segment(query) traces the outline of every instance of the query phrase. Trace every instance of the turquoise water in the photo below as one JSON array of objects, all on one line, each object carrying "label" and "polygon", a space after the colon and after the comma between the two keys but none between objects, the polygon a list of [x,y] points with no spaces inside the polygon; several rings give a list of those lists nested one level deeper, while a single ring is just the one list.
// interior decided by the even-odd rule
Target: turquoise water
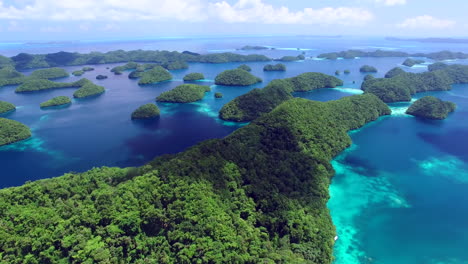
[{"label": "turquoise water", "polygon": [[[0,148],[0,187],[15,186],[31,180],[57,176],[69,171],[84,171],[96,166],[139,166],[161,154],[179,152],[205,139],[223,137],[245,124],[225,122],[217,118],[218,110],[230,100],[257,87],[262,87],[272,79],[291,77],[304,72],[314,71],[332,74],[337,70],[351,69],[351,74],[337,76],[344,81],[344,86],[333,89],[323,89],[294,95],[314,100],[326,101],[361,93],[359,88],[364,76],[357,70],[365,63],[379,68],[378,76],[383,76],[386,71],[401,64],[404,58],[364,58],[352,60],[325,61],[310,58],[304,61],[286,63],[287,72],[262,72],[265,63],[248,63],[253,69],[252,73],[264,79],[263,83],[247,87],[227,87],[214,85],[213,80],[219,72],[236,67],[241,63],[215,64],[191,64],[188,70],[172,71],[174,81],[139,87],[135,80],[129,80],[126,75],[116,76],[108,71],[115,65],[92,65],[96,70],[83,76],[106,88],[106,92],[98,97],[73,101],[69,107],[43,110],[39,108],[39,103],[58,95],[73,95],[73,88],[24,94],[14,94],[14,86],[0,88],[0,100],[10,101],[18,106],[18,110],[1,116],[24,122],[33,129],[33,138]],[[354,144],[333,160],[336,172],[331,185],[329,206],[338,234],[335,250],[336,264],[378,263],[385,264],[395,263],[410,264],[468,263],[468,191],[468,85],[456,85],[452,91],[418,94],[417,98],[428,94],[457,103],[458,109],[444,121],[424,121],[404,114],[409,103],[391,104],[393,114],[350,133]],[[445,49],[468,52],[468,47],[457,44],[442,44],[394,42],[377,39],[342,38],[324,39],[309,37],[280,37],[252,38],[233,37],[222,39],[205,38],[191,39],[167,39],[132,41],[24,44],[0,45],[0,54],[12,55],[21,51],[39,53],[63,50],[76,51],[127,49],[153,49],[190,50],[200,52],[230,51],[244,53],[257,53],[235,50],[245,45],[267,45],[278,49],[258,52],[275,58],[287,55],[296,55],[304,51],[309,58],[326,51],[338,51],[351,48],[402,50],[412,52],[427,52]],[[132,121],[129,114],[140,105],[152,102],[157,95],[182,83],[183,76],[190,72],[203,72],[207,79],[201,83],[212,86],[202,101],[189,104],[156,103],[161,110],[161,118],[147,121]],[[415,72],[425,71],[428,64],[404,70]],[[100,81],[94,79],[99,74],[109,75],[108,79]],[[223,92],[224,98],[214,99],[214,92]],[[65,67],[69,73],[81,67]],[[59,81],[73,81],[77,77],[69,77]],[[450,63],[467,63],[465,60]]]}]

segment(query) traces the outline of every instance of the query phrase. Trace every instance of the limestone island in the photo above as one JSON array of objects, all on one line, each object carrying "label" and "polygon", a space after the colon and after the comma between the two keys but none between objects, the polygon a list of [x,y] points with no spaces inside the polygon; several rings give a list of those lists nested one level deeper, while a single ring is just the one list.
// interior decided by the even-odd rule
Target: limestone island
[{"label": "limestone island", "polygon": [[80,88],[73,93],[73,96],[76,98],[83,98],[92,96],[99,95],[105,92],[105,88],[101,86],[99,86],[89,81],[89,82],[85,84]]},{"label": "limestone island", "polygon": [[132,113],[131,118],[134,119],[149,119],[157,117],[161,116],[160,115],[160,111],[158,107],[154,104],[153,103],[149,103],[141,106]]},{"label": "limestone island", "polygon": [[87,67],[83,67],[82,70],[86,72],[87,71],[92,71],[95,69],[93,67],[85,66]]},{"label": "limestone island", "polygon": [[350,70],[346,69],[345,71],[344,69],[344,74],[350,74]]},{"label": "limestone island", "polygon": [[424,60],[416,60],[409,58],[407,59],[401,64],[408,67],[413,67],[414,65],[421,64],[425,62]]},{"label": "limestone island", "polygon": [[84,74],[85,72],[82,70],[76,70],[78,71],[74,71],[73,70],[72,75],[76,76],[80,76]]},{"label": "limestone island", "polygon": [[173,61],[171,62],[163,63],[162,66],[168,70],[173,70],[188,69],[189,67],[189,65],[184,61]]},{"label": "limestone island", "polygon": [[253,75],[247,71],[240,69],[234,69],[232,70],[227,70],[217,75],[215,79],[215,84],[219,85],[232,86],[246,86],[254,84],[262,81],[263,80]]},{"label": "limestone island", "polygon": [[12,111],[16,109],[16,106],[14,104],[4,101],[0,101],[0,114],[1,114]]},{"label": "limestone island", "polygon": [[247,45],[243,47],[238,50],[266,50],[270,48],[263,46],[253,46]]},{"label": "limestone island", "polygon": [[302,55],[294,56],[285,56],[279,59],[277,59],[277,61],[290,62],[294,61],[305,60],[305,56],[301,54]]},{"label": "limestone island", "polygon": [[274,64],[269,64],[264,66],[263,71],[286,71],[286,66],[283,64],[281,63],[280,63],[273,65]]},{"label": "limestone island", "polygon": [[1,146],[17,142],[28,138],[31,137],[31,132],[29,128],[25,125],[17,121],[4,118],[0,118],[0,146]]},{"label": "limestone island", "polygon": [[338,70],[336,70],[335,72],[335,76],[336,74],[337,76],[341,74],[342,73]]},{"label": "limestone island", "polygon": [[441,120],[447,118],[448,114],[452,112],[456,109],[456,105],[452,102],[447,101],[443,101],[438,98],[431,96],[426,96],[419,99],[410,106],[406,112],[406,113],[414,116],[428,119],[432,119]]},{"label": "limestone island", "polygon": [[468,83],[468,65],[457,65],[459,64],[448,65],[441,63],[436,63],[428,67],[429,72],[413,73],[404,72],[403,70],[394,68],[385,75],[388,78],[370,78],[365,80],[360,88],[366,93],[373,93],[385,102],[389,103],[393,102],[408,101],[412,100],[412,95],[419,92],[432,91],[446,91],[451,89],[452,84],[464,84]]},{"label": "limestone island", "polygon": [[245,64],[243,64],[239,66],[238,69],[242,69],[249,72],[252,71],[251,67]]},{"label": "limestone island", "polygon": [[16,93],[29,92],[31,92],[51,89],[66,88],[77,88],[82,86],[84,82],[83,80],[88,80],[86,79],[82,79],[78,81],[70,83],[63,83],[51,81],[47,79],[29,79],[17,87],[15,90]]},{"label": "limestone island", "polygon": [[379,71],[375,68],[375,67],[367,65],[365,65],[361,67],[360,70],[361,73],[375,73]]},{"label": "limestone island", "polygon": [[190,73],[186,75],[183,78],[184,81],[196,81],[205,79],[205,76],[201,73]]},{"label": "limestone island", "polygon": [[45,69],[41,69],[33,71],[29,76],[30,78],[45,79],[55,79],[59,78],[68,77],[69,75],[64,69],[58,68],[49,68]]},{"label": "limestone island", "polygon": [[121,72],[128,70],[135,69],[137,68],[139,64],[135,62],[128,62],[127,64],[114,67],[110,71],[117,75],[119,75],[123,73]]},{"label": "limestone island", "polygon": [[224,120],[239,122],[244,122],[251,121],[272,110],[283,102],[292,98],[292,92],[303,92],[323,88],[333,88],[337,86],[344,85],[342,81],[336,77],[320,73],[305,73],[295,77],[284,79],[271,81],[264,89],[255,89],[234,99],[223,106],[219,113],[220,118]]},{"label": "limestone island", "polygon": [[138,84],[142,85],[171,80],[172,79],[172,75],[167,70],[160,66],[157,66],[152,69],[145,72],[141,75],[141,79],[139,80]]},{"label": "limestone island", "polygon": [[156,101],[160,102],[183,103],[188,103],[198,101],[204,97],[205,93],[211,90],[209,86],[200,85],[192,84],[184,84],[178,86],[171,90],[164,92],[156,98]]},{"label": "limestone island", "polygon": [[49,107],[58,106],[64,105],[71,104],[71,101],[69,97],[65,96],[58,96],[51,99],[40,104],[40,107],[43,108]]},{"label": "limestone island", "polygon": [[101,80],[106,79],[109,77],[106,75],[97,75],[96,78],[97,80]]},{"label": "limestone island", "polygon": [[214,95],[214,97],[218,99],[223,97],[223,94],[219,92],[216,92]]}]

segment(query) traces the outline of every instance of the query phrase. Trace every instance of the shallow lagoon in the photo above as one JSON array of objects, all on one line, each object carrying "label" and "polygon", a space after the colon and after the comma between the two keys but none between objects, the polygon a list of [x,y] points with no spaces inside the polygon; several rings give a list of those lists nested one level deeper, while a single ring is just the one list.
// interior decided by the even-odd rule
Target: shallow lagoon
[{"label": "shallow lagoon", "polygon": [[[1,115],[25,123],[33,129],[33,137],[28,140],[0,148],[0,164],[3,172],[0,177],[0,187],[19,185],[26,181],[61,175],[68,171],[83,171],[95,166],[138,166],[161,154],[178,152],[205,139],[224,137],[242,125],[223,121],[217,118],[217,111],[229,100],[254,88],[263,86],[273,79],[291,77],[304,72],[315,71],[332,74],[337,70],[351,69],[351,74],[338,76],[344,80],[344,86],[334,89],[323,89],[294,95],[314,100],[327,101],[358,93],[363,76],[357,69],[364,64],[376,66],[380,77],[388,70],[402,63],[405,58],[363,58],[354,60],[327,61],[310,59],[302,62],[287,62],[287,72],[262,72],[265,63],[248,63],[253,69],[252,73],[264,79],[264,83],[246,87],[232,87],[214,86],[212,81],[218,72],[236,67],[241,63],[219,64],[191,64],[188,70],[173,71],[174,81],[139,87],[135,81],[127,79],[127,74],[116,76],[108,71],[115,65],[92,65],[97,69],[82,76],[106,88],[106,92],[98,97],[73,101],[71,106],[61,109],[39,109],[39,103],[59,95],[72,95],[74,89],[64,89],[24,94],[14,94],[14,87],[0,87],[0,100],[10,101],[18,106],[17,111]],[[468,263],[468,195],[466,191],[468,182],[468,85],[456,85],[452,91],[418,94],[417,98],[429,94],[458,103],[458,109],[444,121],[424,121],[403,114],[408,103],[392,104],[393,116],[383,118],[351,133],[354,144],[333,161],[336,174],[331,185],[329,206],[339,237],[335,247],[336,264],[375,263],[389,264],[440,263]],[[213,52],[217,49],[232,51],[244,45],[270,45],[278,49],[260,52],[276,58],[286,55],[296,55],[301,52],[292,47],[303,47],[308,57],[327,51],[338,51],[350,48],[367,48],[376,47],[409,51],[438,51],[446,48],[456,51],[466,51],[466,45],[399,42],[391,42],[377,39],[365,40],[354,39],[284,38],[257,38],[167,40],[112,42],[106,43],[86,42],[78,44],[18,44],[0,47],[0,53],[16,54],[18,50],[30,52],[52,52],[62,50],[80,51],[146,48],[188,50],[203,52]],[[189,72],[203,72],[208,79],[202,83],[213,86],[202,101],[189,104],[157,104],[161,110],[161,118],[147,121],[131,121],[130,113],[142,104],[153,102],[156,96],[182,83],[183,76]],[[417,72],[426,70],[425,65],[404,69]],[[109,75],[109,79],[100,81],[94,80],[97,74]],[[214,99],[214,92],[223,92],[224,98]],[[65,67],[69,73],[82,67]],[[60,81],[76,80],[75,76]]]}]

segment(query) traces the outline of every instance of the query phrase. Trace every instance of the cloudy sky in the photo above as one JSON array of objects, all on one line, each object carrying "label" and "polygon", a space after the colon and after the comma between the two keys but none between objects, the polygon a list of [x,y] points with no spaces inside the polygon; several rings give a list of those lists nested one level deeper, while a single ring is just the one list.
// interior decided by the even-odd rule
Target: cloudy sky
[{"label": "cloudy sky", "polygon": [[246,34],[251,35],[268,34],[360,35],[433,37],[437,36],[468,37],[468,19],[466,13],[467,0],[287,0],[66,0],[0,0],[0,40],[39,40],[84,39],[130,37],[184,36],[191,35],[231,35]]}]

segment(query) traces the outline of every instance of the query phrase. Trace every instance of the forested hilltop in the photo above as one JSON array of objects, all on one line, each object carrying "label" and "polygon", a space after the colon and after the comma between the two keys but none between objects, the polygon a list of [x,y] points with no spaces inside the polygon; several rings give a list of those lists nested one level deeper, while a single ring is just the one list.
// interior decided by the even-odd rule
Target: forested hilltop
[{"label": "forested hilltop", "polygon": [[67,174],[61,177],[26,183],[22,186],[0,190],[0,263],[316,263],[331,264],[335,232],[326,204],[329,198],[328,187],[334,171],[329,161],[352,142],[346,131],[358,128],[382,115],[390,114],[390,109],[373,94],[353,96],[325,103],[301,99],[291,99],[225,138],[205,141],[179,154],[163,156],[140,168],[97,168],[81,174]]},{"label": "forested hilltop", "polygon": [[237,62],[266,61],[272,60],[264,55],[241,55],[233,53],[225,53],[201,54],[185,51],[181,53],[176,51],[135,50],[131,51],[118,50],[103,53],[101,52],[93,52],[85,54],[74,52],[61,52],[46,54],[35,54],[21,53],[10,58],[6,57],[0,55],[0,66],[4,66],[9,65],[14,67],[19,70],[24,69],[39,68],[93,64],[103,64],[125,62],[145,62],[158,63],[169,68],[175,67],[174,63],[182,64],[186,62],[216,63]]}]

